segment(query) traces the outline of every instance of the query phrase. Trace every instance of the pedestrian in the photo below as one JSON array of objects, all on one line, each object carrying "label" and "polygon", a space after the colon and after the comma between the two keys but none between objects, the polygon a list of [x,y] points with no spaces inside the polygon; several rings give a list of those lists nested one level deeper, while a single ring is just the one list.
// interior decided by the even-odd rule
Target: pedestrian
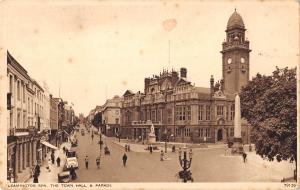
[{"label": "pedestrian", "polygon": [[46,168],[48,171],[49,172],[51,172],[50,166],[51,164],[51,159],[49,157],[48,162]]},{"label": "pedestrian", "polygon": [[127,160],[127,156],[125,152],[122,159],[123,161],[123,165],[125,168]]},{"label": "pedestrian", "polygon": [[127,152],[127,144],[125,144],[125,152]]},{"label": "pedestrian", "polygon": [[39,175],[35,174],[33,176],[33,183],[38,183],[38,176]]},{"label": "pedestrian", "polygon": [[59,155],[56,160],[58,168],[59,166],[60,168],[60,160],[61,162]]},{"label": "pedestrian", "polygon": [[55,160],[55,156],[53,151],[51,154],[51,163],[54,164]]},{"label": "pedestrian", "polygon": [[40,167],[38,163],[35,167],[34,171],[34,175],[35,173],[38,177],[40,174]]},{"label": "pedestrian", "polygon": [[88,168],[88,156],[86,155],[85,160],[85,164],[87,170]]},{"label": "pedestrian", "polygon": [[92,138],[92,142],[93,141],[94,135],[92,133],[92,137],[91,135]]},{"label": "pedestrian", "polygon": [[70,172],[70,173],[72,180],[75,180],[77,177],[75,170],[73,166],[74,165],[71,165]]},{"label": "pedestrian", "polygon": [[175,152],[176,150],[176,148],[174,144],[172,147],[172,152]]},{"label": "pedestrian", "polygon": [[128,143],[127,148],[128,152],[130,152],[130,145]]},{"label": "pedestrian", "polygon": [[96,163],[98,170],[100,167],[100,157],[99,155],[96,159]]},{"label": "pedestrian", "polygon": [[152,155],[153,149],[152,144],[151,143],[149,150],[150,148],[150,152]]},{"label": "pedestrian", "polygon": [[244,163],[245,163],[247,159],[247,155],[244,151],[243,154],[242,153]]},{"label": "pedestrian", "polygon": [[162,149],[160,155],[160,160],[163,161],[164,155],[164,153]]}]

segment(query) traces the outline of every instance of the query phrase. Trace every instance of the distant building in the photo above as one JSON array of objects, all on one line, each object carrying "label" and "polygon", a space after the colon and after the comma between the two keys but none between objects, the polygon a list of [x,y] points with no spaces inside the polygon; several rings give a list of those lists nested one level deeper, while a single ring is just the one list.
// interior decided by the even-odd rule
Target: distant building
[{"label": "distant building", "polygon": [[59,133],[59,110],[58,112],[59,105],[59,101],[56,99],[51,96],[53,95],[50,95],[50,124],[51,136],[52,144],[56,144],[54,145],[59,146],[60,143],[59,142],[58,131]]},{"label": "distant building", "polygon": [[114,136],[116,132],[117,133],[118,133],[120,129],[120,124],[121,116],[120,118],[121,112],[122,100],[123,99],[118,96],[114,96],[113,99],[108,99],[105,103],[105,104],[101,106],[102,117],[105,133],[106,134],[110,136]]}]

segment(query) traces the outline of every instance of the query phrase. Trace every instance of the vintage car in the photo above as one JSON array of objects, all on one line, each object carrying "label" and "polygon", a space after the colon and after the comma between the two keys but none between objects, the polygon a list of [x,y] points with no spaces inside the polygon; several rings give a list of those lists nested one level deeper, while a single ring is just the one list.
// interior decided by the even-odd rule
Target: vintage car
[{"label": "vintage car", "polygon": [[58,174],[58,183],[69,183],[71,179],[70,172],[68,171],[64,171],[59,173]]},{"label": "vintage car", "polygon": [[67,156],[64,168],[65,171],[69,170],[71,167],[72,165],[74,169],[78,169],[78,163],[76,151],[71,149],[72,150],[70,150],[66,152],[66,156]]}]

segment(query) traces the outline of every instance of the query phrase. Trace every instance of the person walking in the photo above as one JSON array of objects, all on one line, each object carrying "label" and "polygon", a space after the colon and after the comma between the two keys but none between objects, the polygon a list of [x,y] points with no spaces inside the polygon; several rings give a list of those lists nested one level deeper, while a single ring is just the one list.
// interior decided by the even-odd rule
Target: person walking
[{"label": "person walking", "polygon": [[152,144],[151,143],[149,150],[150,148],[150,152],[152,155],[153,149]]},{"label": "person walking", "polygon": [[34,169],[33,174],[33,183],[38,183],[38,178],[40,174],[40,168],[39,164],[37,164]]},{"label": "person walking", "polygon": [[244,164],[247,160],[247,155],[244,151],[243,154],[242,153]]},{"label": "person walking", "polygon": [[92,140],[93,141],[94,136],[93,132],[91,136]]},{"label": "person walking", "polygon": [[54,151],[52,151],[51,156],[51,161],[53,165],[55,162],[55,158]]},{"label": "person walking", "polygon": [[96,159],[96,163],[98,170],[100,167],[100,157],[99,155]]},{"label": "person walking", "polygon": [[125,152],[127,152],[127,144],[125,144]]},{"label": "person walking", "polygon": [[59,166],[60,168],[60,160],[61,162],[59,155],[56,160],[58,168]]},{"label": "person walking", "polygon": [[89,162],[87,154],[85,158],[85,164],[87,170],[88,168],[88,164]]},{"label": "person walking", "polygon": [[162,149],[160,155],[160,160],[163,161],[164,159],[164,153]]},{"label": "person walking", "polygon": [[123,165],[125,168],[127,160],[127,156],[125,152],[122,159],[123,161]]},{"label": "person walking", "polygon": [[130,144],[128,144],[127,147],[127,151],[130,152]]}]

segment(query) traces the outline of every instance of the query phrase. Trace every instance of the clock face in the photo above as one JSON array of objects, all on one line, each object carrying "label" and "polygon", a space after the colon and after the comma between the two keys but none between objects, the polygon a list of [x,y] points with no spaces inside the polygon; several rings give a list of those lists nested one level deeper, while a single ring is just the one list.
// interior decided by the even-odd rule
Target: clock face
[{"label": "clock face", "polygon": [[241,63],[245,63],[245,60],[242,56],[241,59]]},{"label": "clock face", "polygon": [[228,58],[227,63],[230,64],[231,64],[232,60],[231,58]]}]

